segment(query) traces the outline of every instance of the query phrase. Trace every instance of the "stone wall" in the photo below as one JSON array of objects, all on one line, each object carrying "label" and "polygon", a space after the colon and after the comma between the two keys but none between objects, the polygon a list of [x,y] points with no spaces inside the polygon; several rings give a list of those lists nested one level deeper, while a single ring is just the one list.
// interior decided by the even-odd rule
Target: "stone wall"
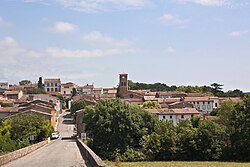
[{"label": "stone wall", "polygon": [[28,154],[45,145],[48,143],[48,140],[44,141],[43,141],[36,144],[34,144],[30,146],[17,150],[13,152],[8,153],[4,155],[0,156],[0,166],[1,166],[14,160],[22,157]]},{"label": "stone wall", "polygon": [[88,161],[91,166],[92,167],[107,167],[109,166],[105,164],[100,157],[93,152],[90,148],[79,139],[77,139],[77,142],[76,140],[78,147],[83,155]]}]

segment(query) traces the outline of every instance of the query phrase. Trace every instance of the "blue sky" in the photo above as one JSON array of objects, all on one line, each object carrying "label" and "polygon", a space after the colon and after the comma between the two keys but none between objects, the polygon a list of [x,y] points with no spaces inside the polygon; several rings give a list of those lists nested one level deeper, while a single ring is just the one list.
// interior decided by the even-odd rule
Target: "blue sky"
[{"label": "blue sky", "polygon": [[224,90],[239,88],[245,91],[250,91],[250,80],[249,76],[250,70],[250,19],[250,2],[246,0],[0,0],[0,81],[8,81],[16,84],[23,79],[28,79],[36,83],[39,76],[45,77],[60,77],[63,82],[71,81],[81,85],[89,83],[94,83],[96,87],[112,87],[117,85],[119,73],[126,72],[133,81],[150,83],[161,82],[170,85],[209,85],[215,82],[224,84]]}]

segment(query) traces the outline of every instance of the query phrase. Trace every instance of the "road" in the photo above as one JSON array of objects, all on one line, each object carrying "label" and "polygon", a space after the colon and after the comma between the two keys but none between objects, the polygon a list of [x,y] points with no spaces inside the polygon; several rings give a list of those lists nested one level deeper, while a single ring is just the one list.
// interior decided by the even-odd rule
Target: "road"
[{"label": "road", "polygon": [[[74,125],[70,124],[68,118],[59,117],[58,128],[59,133],[60,131],[60,138],[52,141],[51,143],[25,156],[21,158],[11,162],[3,166],[4,167],[87,167],[87,166],[81,155],[81,154],[76,144],[75,140],[70,138],[73,135]],[[64,116],[68,113],[64,112],[63,115]]]}]

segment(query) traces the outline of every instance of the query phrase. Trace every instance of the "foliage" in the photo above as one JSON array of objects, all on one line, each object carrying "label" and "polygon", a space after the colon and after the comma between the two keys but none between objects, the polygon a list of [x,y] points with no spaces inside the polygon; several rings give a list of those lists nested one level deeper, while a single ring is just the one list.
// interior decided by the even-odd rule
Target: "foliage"
[{"label": "foliage", "polygon": [[38,88],[43,89],[42,77],[39,77],[38,84]]},{"label": "foliage", "polygon": [[13,104],[11,103],[6,103],[0,102],[0,106],[3,107],[13,107]]},{"label": "foliage", "polygon": [[26,94],[46,94],[45,90],[40,88],[33,88],[28,90],[27,89]]},{"label": "foliage", "polygon": [[91,146],[94,151],[98,153],[101,157],[110,159],[113,152],[118,148],[119,148],[121,154],[125,153],[128,148],[136,148],[140,147],[139,142],[142,136],[152,133],[154,129],[154,125],[157,120],[155,116],[141,108],[137,106],[129,105],[122,101],[118,99],[104,99],[99,101],[98,101],[95,107],[86,107],[84,114],[84,121],[86,124],[86,128],[87,132],[91,135],[93,139],[93,143]]},{"label": "foliage", "polygon": [[[25,147],[33,143],[36,143],[41,141],[45,139],[51,135],[53,129],[50,123],[50,121],[46,120],[44,116],[42,116],[39,114],[29,114],[23,113],[25,114],[19,114],[12,120],[10,119],[2,121],[0,128],[0,154],[16,150],[17,149]],[[34,135],[34,141],[29,140],[31,135]]]},{"label": "foliage", "polygon": [[19,82],[19,85],[22,85],[31,84],[31,81],[27,80],[23,80]]},{"label": "foliage", "polygon": [[73,88],[72,91],[72,97],[77,95],[77,91],[76,88]]},{"label": "foliage", "polygon": [[161,108],[160,104],[156,103],[158,102],[152,101],[146,101],[148,102],[144,102],[142,107],[145,109],[160,109]]},{"label": "foliage", "polygon": [[70,108],[71,113],[75,113],[77,110],[84,109],[84,108],[86,105],[85,101],[83,100],[76,100],[78,101],[73,101],[71,106],[71,110]]}]

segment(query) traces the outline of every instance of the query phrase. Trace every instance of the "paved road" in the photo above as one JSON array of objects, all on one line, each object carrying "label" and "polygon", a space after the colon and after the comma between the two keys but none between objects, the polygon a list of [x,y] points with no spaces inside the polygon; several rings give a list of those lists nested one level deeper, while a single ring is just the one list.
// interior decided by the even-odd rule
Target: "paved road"
[{"label": "paved road", "polygon": [[[87,167],[87,166],[80,153],[75,141],[69,138],[73,135],[73,133],[74,125],[68,123],[69,121],[64,118],[61,117],[59,120],[58,129],[61,135],[62,136],[58,139],[53,141],[49,144],[27,155],[26,156],[16,160],[9,163],[2,167]],[[62,114],[66,116],[67,113]]]}]

